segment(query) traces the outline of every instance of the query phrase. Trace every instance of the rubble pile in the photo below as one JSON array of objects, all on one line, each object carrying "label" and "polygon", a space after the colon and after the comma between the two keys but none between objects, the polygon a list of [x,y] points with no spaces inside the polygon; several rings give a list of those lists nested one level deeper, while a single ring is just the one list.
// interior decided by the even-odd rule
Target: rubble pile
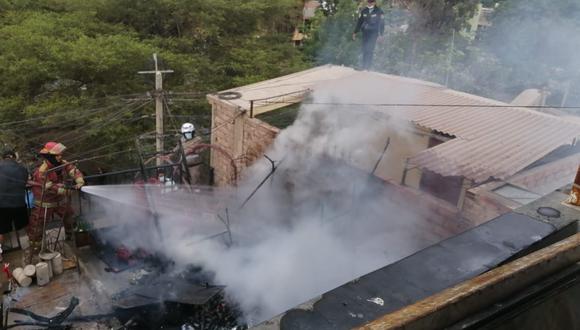
[{"label": "rubble pile", "polygon": [[247,329],[242,321],[242,314],[235,304],[227,300],[224,295],[224,287],[209,284],[210,276],[197,268],[191,268],[190,270],[178,275],[170,275],[151,272],[146,274],[144,273],[134,279],[135,283],[132,287],[119,293],[112,298],[118,320],[128,329],[186,329],[190,330],[229,329]]}]

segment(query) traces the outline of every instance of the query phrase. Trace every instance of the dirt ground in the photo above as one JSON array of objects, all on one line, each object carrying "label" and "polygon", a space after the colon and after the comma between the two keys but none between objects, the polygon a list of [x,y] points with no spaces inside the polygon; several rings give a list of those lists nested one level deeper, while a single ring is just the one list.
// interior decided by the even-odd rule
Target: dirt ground
[{"label": "dirt ground", "polygon": [[[79,299],[79,304],[63,324],[69,324],[75,329],[115,329],[121,326],[115,318],[110,316],[111,310],[110,304],[107,304],[108,298],[105,293],[95,289],[95,283],[88,272],[83,272],[85,261],[81,260],[79,269],[75,268],[65,270],[62,274],[54,276],[46,286],[38,286],[35,279],[30,287],[25,288],[13,285],[12,291],[3,297],[3,313],[7,318],[4,323],[17,329],[38,329],[38,326],[15,326],[20,322],[35,322],[31,317],[12,312],[6,313],[9,308],[20,308],[45,317],[53,317],[67,308],[74,296]],[[10,263],[11,270],[21,265],[22,250],[15,250],[4,254],[4,263]],[[88,317],[89,321],[82,321]],[[96,320],[94,316],[99,316]]]}]

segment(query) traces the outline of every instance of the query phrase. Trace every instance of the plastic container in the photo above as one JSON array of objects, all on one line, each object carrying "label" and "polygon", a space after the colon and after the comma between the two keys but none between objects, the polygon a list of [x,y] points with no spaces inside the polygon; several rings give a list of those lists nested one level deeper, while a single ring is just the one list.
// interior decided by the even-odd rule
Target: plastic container
[{"label": "plastic container", "polygon": [[49,265],[45,262],[39,262],[41,263],[36,264],[36,275],[37,283],[39,286],[43,286],[49,283],[50,279],[49,272]]},{"label": "plastic container", "polygon": [[12,273],[12,275],[20,286],[22,287],[26,287],[30,286],[32,282],[32,278],[25,275],[24,272],[23,268],[19,267],[15,269],[14,269]]},{"label": "plastic container", "polygon": [[53,275],[59,275],[63,273],[63,263],[62,256],[60,253],[56,253],[54,257],[52,258],[51,262]]},{"label": "plastic container", "polygon": [[54,276],[52,266],[52,261],[56,255],[56,253],[48,252],[44,253],[40,253],[39,256],[42,261],[46,263],[48,267],[49,277],[50,278],[52,278]]}]

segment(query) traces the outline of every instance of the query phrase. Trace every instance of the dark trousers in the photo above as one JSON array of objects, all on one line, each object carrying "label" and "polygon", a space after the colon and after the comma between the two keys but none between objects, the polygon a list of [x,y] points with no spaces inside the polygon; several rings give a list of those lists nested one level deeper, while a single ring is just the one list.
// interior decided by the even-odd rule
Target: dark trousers
[{"label": "dark trousers", "polygon": [[12,231],[12,224],[14,224],[15,229],[18,230],[22,229],[26,227],[28,223],[28,211],[26,207],[17,207],[13,208],[0,208],[0,234],[6,234]]},{"label": "dark trousers", "polygon": [[372,66],[374,53],[375,48],[378,36],[378,32],[363,32],[362,39],[362,68],[367,71]]}]

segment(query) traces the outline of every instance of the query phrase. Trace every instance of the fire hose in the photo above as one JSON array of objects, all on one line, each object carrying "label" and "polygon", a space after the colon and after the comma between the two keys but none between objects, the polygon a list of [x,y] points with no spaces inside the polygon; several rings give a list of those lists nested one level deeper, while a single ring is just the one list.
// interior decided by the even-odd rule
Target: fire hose
[{"label": "fire hose", "polygon": [[42,326],[48,327],[50,329],[55,328],[53,329],[68,327],[64,325],[61,325],[72,313],[79,304],[79,299],[76,297],[72,297],[70,302],[67,308],[55,316],[50,318],[36,314],[30,311],[24,309],[18,308],[9,308],[6,313],[14,313],[28,316],[38,322],[19,322],[5,327],[7,329],[20,326],[31,325],[30,323],[34,323],[33,325]]}]

